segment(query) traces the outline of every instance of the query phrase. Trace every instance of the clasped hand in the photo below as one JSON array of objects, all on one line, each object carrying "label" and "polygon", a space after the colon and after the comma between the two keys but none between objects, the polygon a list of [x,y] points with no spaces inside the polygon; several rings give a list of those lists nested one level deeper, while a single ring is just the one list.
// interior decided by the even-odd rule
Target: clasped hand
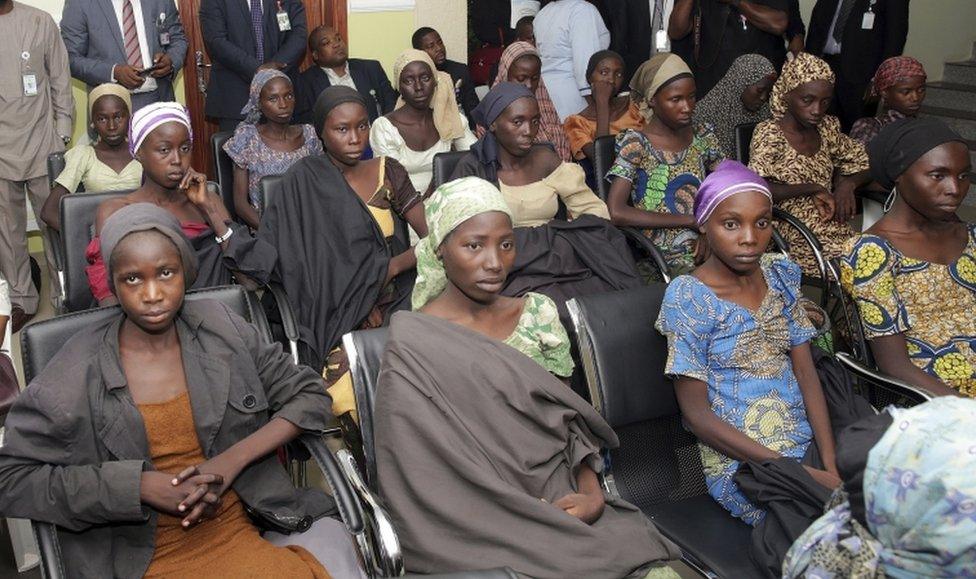
[{"label": "clasped hand", "polygon": [[143,472],[141,486],[142,501],[159,511],[177,517],[183,517],[181,523],[184,528],[188,528],[210,518],[214,518],[219,511],[222,504],[222,496],[239,474],[240,470],[220,455],[199,465],[190,466],[174,476],[156,471]]}]

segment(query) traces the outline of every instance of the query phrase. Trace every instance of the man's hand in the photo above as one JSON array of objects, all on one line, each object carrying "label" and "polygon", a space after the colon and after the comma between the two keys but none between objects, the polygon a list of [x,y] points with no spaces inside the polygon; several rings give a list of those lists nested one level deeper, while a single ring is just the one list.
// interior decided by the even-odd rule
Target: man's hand
[{"label": "man's hand", "polygon": [[164,52],[157,52],[153,58],[153,69],[150,75],[156,78],[162,78],[171,75],[174,70],[172,61],[169,55]]},{"label": "man's hand", "polygon": [[143,84],[145,79],[139,75],[139,71],[135,68],[127,64],[119,64],[114,66],[114,75],[117,82],[129,90],[133,90],[138,88]]}]

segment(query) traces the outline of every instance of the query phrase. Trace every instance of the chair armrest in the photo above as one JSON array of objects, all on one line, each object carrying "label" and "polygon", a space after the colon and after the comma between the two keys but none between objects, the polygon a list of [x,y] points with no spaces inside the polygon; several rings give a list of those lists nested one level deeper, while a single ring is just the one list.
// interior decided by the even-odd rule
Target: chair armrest
[{"label": "chair armrest", "polygon": [[300,364],[298,347],[299,337],[298,325],[293,311],[288,301],[283,287],[279,284],[275,282],[267,284],[266,289],[272,297],[278,310],[279,314],[286,337],[289,343],[290,351],[293,359],[296,364]]},{"label": "chair armrest", "polygon": [[373,568],[375,577],[400,577],[404,570],[400,543],[391,519],[377,498],[367,486],[360,475],[353,456],[348,450],[342,449],[335,454],[345,476],[358,496],[365,515],[364,520],[371,540],[360,545],[368,551],[364,551],[365,563]]},{"label": "chair armrest", "polygon": [[59,284],[58,309],[63,304],[66,297],[65,295],[64,254],[60,232],[49,227],[43,227],[43,234],[51,253],[52,258],[56,267]]},{"label": "chair armrest", "polygon": [[667,265],[661,252],[640,230],[634,227],[618,227],[620,231],[628,241],[632,244],[642,253],[653,261],[661,273],[665,283],[670,283],[671,277]]},{"label": "chair armrest", "polygon": [[299,439],[320,468],[330,486],[342,519],[348,531],[355,536],[361,535],[365,530],[365,523],[363,517],[363,512],[355,492],[347,479],[334,455],[330,452],[322,436],[317,434],[306,433],[302,435]]},{"label": "chair armrest", "polygon": [[844,352],[837,352],[834,357],[847,369],[873,386],[898,396],[906,398],[920,404],[935,398],[932,394],[909,383],[868,367]]},{"label": "chair armrest", "polygon": [[56,528],[53,524],[35,521],[31,521],[35,536],[39,547],[41,576],[45,579],[62,579],[66,577],[66,573],[63,564]]}]

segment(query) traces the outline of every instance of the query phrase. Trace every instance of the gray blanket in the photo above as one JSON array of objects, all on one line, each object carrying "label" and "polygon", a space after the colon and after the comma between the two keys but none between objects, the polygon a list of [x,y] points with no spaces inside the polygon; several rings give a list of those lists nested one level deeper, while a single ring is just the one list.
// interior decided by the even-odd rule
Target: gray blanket
[{"label": "gray blanket", "polygon": [[645,573],[651,563],[680,558],[680,549],[662,536],[635,506],[609,497],[603,515],[590,526],[550,503],[576,490],[575,467],[583,462],[599,473],[604,468],[599,449],[618,445],[616,434],[591,406],[531,359],[507,345],[447,321],[421,313],[403,312],[395,314],[377,391],[375,430],[379,491],[391,511],[404,551],[407,570],[429,573],[507,566],[528,577],[557,577],[618,578]]}]

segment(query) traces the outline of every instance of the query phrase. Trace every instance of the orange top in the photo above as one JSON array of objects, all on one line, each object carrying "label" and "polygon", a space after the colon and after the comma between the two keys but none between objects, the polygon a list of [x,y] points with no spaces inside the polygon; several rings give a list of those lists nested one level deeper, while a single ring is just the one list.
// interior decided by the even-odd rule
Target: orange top
[{"label": "orange top", "polygon": [[[575,114],[568,117],[564,123],[564,129],[569,141],[571,153],[575,161],[585,158],[582,148],[596,139],[596,120],[589,119],[579,114]],[[610,121],[610,133],[615,135],[627,129],[641,130],[643,123],[643,119],[639,112],[637,105],[632,100],[626,112],[618,118]]]}]

